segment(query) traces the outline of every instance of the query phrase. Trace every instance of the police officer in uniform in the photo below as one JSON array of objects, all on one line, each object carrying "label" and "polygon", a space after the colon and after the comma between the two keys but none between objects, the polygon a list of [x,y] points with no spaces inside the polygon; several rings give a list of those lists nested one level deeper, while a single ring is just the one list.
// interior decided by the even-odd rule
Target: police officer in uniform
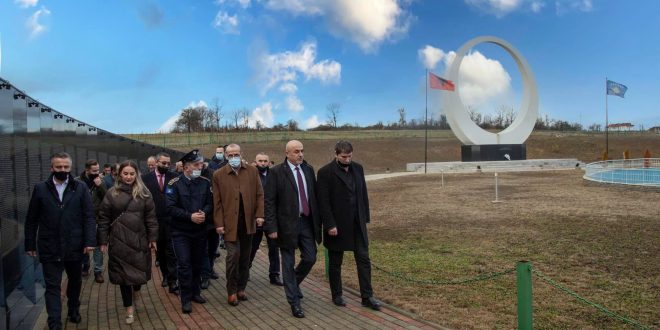
[{"label": "police officer in uniform", "polygon": [[211,180],[201,175],[203,167],[203,158],[196,148],[185,155],[180,160],[183,164],[183,171],[181,175],[169,181],[165,191],[167,211],[171,217],[171,226],[172,244],[177,260],[177,271],[183,314],[192,312],[191,301],[202,304],[207,301],[200,294],[200,277],[205,255],[207,227],[212,220],[213,211],[212,206],[213,201],[211,193]]}]

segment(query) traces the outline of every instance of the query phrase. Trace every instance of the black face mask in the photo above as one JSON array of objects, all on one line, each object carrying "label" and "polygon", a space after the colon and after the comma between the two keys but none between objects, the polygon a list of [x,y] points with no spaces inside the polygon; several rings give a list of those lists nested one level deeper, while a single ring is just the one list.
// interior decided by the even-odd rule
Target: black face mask
[{"label": "black face mask", "polygon": [[53,176],[58,180],[61,181],[65,181],[68,177],[70,172],[62,171],[55,171],[57,172],[53,172]]},{"label": "black face mask", "polygon": [[157,165],[157,169],[158,173],[162,174],[166,174],[169,170],[169,168],[168,167],[158,166]]},{"label": "black face mask", "polygon": [[258,171],[261,173],[263,173],[267,171],[268,169],[268,167],[266,166],[257,166]]},{"label": "black face mask", "polygon": [[98,176],[99,178],[99,174],[98,173],[96,174],[88,174],[88,178],[91,180],[93,180],[97,178]]},{"label": "black face mask", "polygon": [[350,163],[346,164],[345,164],[341,162],[337,161],[338,165],[343,168],[346,168],[350,166]]}]

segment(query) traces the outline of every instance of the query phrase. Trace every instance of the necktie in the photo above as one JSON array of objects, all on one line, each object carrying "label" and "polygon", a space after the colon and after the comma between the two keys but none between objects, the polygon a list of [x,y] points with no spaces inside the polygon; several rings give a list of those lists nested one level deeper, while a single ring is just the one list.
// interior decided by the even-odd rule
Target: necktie
[{"label": "necktie", "polygon": [[158,176],[158,182],[161,193],[163,191],[164,183],[164,175],[160,174],[162,175]]},{"label": "necktie", "polygon": [[302,209],[302,214],[305,216],[309,216],[309,207],[303,180],[300,171],[299,167],[296,166],[295,169],[296,171],[298,187],[299,193]]}]

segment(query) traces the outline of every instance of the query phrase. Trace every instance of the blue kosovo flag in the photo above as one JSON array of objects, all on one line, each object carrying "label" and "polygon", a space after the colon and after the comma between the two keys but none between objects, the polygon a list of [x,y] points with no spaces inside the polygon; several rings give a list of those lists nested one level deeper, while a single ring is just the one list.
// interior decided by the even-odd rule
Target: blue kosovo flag
[{"label": "blue kosovo flag", "polygon": [[618,96],[624,98],[624,94],[625,94],[627,90],[627,86],[615,82],[610,80],[607,80],[607,89],[606,93],[609,95],[613,95]]}]

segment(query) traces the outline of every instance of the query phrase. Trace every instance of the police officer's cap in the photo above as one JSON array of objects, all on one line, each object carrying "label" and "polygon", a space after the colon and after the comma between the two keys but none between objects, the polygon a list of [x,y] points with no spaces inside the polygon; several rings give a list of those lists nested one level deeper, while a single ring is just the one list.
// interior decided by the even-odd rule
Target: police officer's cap
[{"label": "police officer's cap", "polygon": [[204,161],[203,160],[203,158],[201,154],[198,149],[193,149],[193,150],[183,156],[180,160],[183,164],[187,163]]}]

